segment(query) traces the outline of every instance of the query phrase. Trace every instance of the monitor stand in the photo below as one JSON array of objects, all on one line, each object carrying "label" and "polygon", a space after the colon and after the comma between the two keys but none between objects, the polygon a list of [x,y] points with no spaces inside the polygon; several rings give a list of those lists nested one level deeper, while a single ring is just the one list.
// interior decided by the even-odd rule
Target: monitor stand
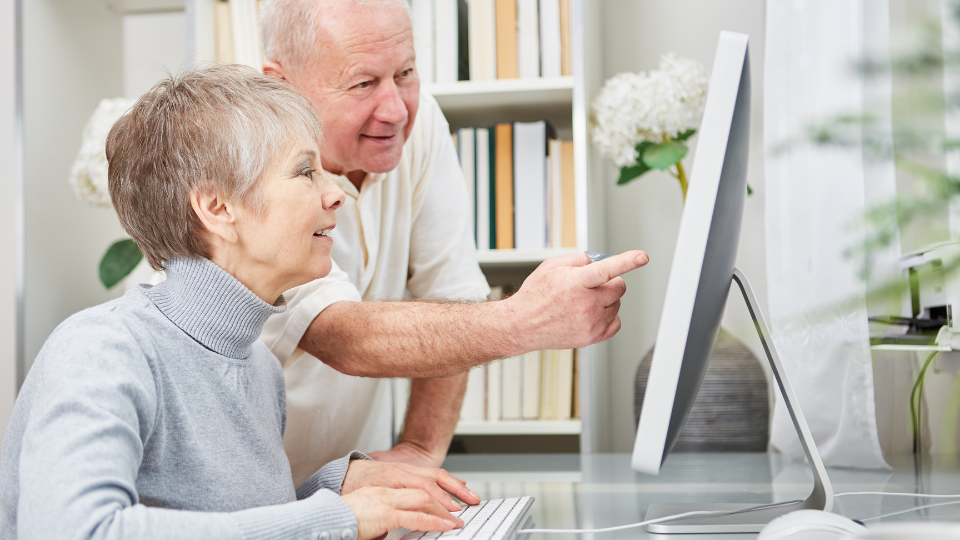
[{"label": "monitor stand", "polygon": [[[806,500],[763,509],[732,514],[694,517],[648,525],[647,532],[666,534],[714,533],[757,533],[771,520],[784,514],[801,509],[832,510],[833,490],[812,436],[801,411],[795,394],[787,378],[770,333],[746,276],[739,269],[734,268],[733,279],[739,286],[754,322],[785,404],[795,427],[812,473],[814,482],[813,491]],[[644,520],[648,520],[700,510],[728,510],[732,512],[757,505],[748,503],[658,503],[649,506]]]}]

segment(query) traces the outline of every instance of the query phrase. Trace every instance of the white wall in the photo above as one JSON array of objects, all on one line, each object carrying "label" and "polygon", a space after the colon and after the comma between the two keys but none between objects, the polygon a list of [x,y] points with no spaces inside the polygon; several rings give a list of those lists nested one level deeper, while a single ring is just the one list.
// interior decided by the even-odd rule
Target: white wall
[{"label": "white wall", "polygon": [[0,261],[5,261],[0,266],[0,447],[12,411],[17,386],[15,291],[16,267],[18,263],[16,254],[15,199],[15,163],[14,148],[15,136],[15,0],[0,0],[0,75],[0,131]]},{"label": "white wall", "polygon": [[122,95],[121,48],[121,16],[112,4],[103,0],[26,0],[24,4],[24,52],[25,285],[25,361],[30,365],[50,332],[68,316],[84,308],[103,302],[116,295],[104,290],[97,277],[99,259],[110,243],[123,236],[113,210],[88,207],[76,199],[68,182],[70,167],[79,147],[82,127],[101,99]]},{"label": "white wall", "polygon": [[[763,195],[762,82],[763,78],[764,0],[670,0],[603,0],[603,65],[606,78],[621,72],[657,69],[659,57],[667,51],[698,60],[710,71],[720,30],[729,30],[749,34],[752,81],[751,142],[748,181],[755,193],[747,199],[737,264],[748,276],[763,309],[767,308]],[[610,253],[639,248],[648,251],[651,261],[646,267],[627,276],[628,291],[620,312],[624,328],[611,341],[609,372],[613,429],[613,452],[631,452],[636,428],[633,415],[634,377],[640,361],[654,343],[657,331],[682,208],[681,194],[676,180],[664,173],[652,172],[626,186],[616,186],[617,171],[608,165],[607,216],[607,247]],[[739,291],[735,289],[727,308],[723,326],[762,359],[764,354]],[[693,157],[688,157],[685,162],[689,172]]]}]

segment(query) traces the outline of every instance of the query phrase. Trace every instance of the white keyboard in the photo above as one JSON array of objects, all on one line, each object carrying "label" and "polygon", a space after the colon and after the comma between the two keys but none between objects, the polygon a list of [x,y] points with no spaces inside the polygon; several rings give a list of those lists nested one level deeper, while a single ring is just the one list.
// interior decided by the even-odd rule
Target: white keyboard
[{"label": "white keyboard", "polygon": [[469,506],[462,510],[452,514],[461,518],[465,527],[444,532],[436,532],[412,531],[403,536],[401,540],[431,540],[453,538],[460,540],[510,540],[517,529],[521,526],[528,515],[535,498],[526,496],[524,497],[488,500],[474,506]]}]

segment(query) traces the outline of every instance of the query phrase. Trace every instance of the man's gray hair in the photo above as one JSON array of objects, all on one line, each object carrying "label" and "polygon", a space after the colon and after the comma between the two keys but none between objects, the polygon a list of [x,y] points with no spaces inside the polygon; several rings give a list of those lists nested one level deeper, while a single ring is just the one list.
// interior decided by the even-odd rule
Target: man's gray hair
[{"label": "man's gray hair", "polygon": [[206,232],[191,205],[191,192],[212,193],[251,209],[259,216],[264,210],[262,179],[266,167],[286,148],[298,142],[320,142],[321,130],[317,117],[307,98],[290,83],[261,73],[247,66],[215,64],[196,68],[160,81],[144,94],[129,111],[116,122],[107,137],[108,185],[112,201],[124,229],[137,243],[152,267],[158,271],[166,260],[177,257],[195,258],[211,256]]},{"label": "man's gray hair", "polygon": [[[322,10],[321,0],[267,0],[260,8],[260,27],[262,43],[267,61],[276,62],[289,69],[294,69],[308,65],[318,58],[317,27]],[[340,0],[351,5],[366,6],[403,5],[409,17],[411,7],[406,0]]]}]

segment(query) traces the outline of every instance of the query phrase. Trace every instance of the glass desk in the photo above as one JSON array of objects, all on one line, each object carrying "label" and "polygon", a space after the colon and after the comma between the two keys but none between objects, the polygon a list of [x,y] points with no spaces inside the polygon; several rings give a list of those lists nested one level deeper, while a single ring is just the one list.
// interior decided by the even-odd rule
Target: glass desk
[{"label": "glass desk", "polygon": [[[657,502],[742,502],[750,505],[806,498],[812,488],[812,478],[806,463],[790,461],[777,454],[677,454],[669,456],[658,478],[631,471],[629,454],[478,455],[449,455],[443,467],[468,482],[468,487],[485,499],[530,495],[537,497],[531,515],[536,528],[601,528],[643,521],[648,505]],[[827,468],[835,493],[873,491],[950,494],[960,493],[960,463],[956,457],[926,457],[919,468],[911,455],[892,459],[893,471],[873,471]],[[960,498],[952,505],[952,500],[870,496],[850,496],[834,500],[834,512],[870,524],[895,521],[960,521]],[[534,534],[518,537],[522,540],[572,540],[576,538],[611,540],[646,538],[675,538],[680,535],[653,535],[640,528],[600,534]],[[756,535],[691,535],[697,539],[722,538],[732,540]],[[900,511],[923,504],[939,505],[928,509],[896,514]]]}]

